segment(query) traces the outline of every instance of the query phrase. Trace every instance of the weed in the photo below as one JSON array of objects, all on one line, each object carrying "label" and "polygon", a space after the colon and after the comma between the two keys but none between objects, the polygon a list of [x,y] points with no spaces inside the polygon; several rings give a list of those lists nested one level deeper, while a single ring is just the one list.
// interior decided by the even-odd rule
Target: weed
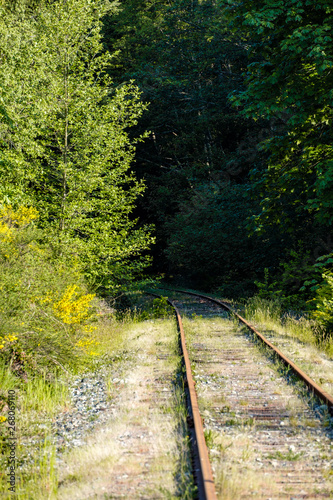
[{"label": "weed", "polygon": [[213,448],[214,446],[214,440],[213,433],[211,429],[205,429],[204,431],[204,435],[207,447],[209,448]]},{"label": "weed", "polygon": [[239,403],[239,405],[244,406],[248,406],[249,402],[245,400],[240,400]]},{"label": "weed", "polygon": [[252,445],[247,444],[242,450],[242,452],[241,457],[243,461],[247,461],[251,458],[253,454],[253,450],[251,446]]},{"label": "weed", "polygon": [[41,376],[28,381],[25,387],[25,395],[22,401],[21,411],[26,412],[32,411],[43,412],[51,416],[61,407],[69,406],[69,395],[67,386],[65,382],[57,381],[51,383],[45,379],[45,376]]},{"label": "weed", "polygon": [[299,460],[303,457],[304,453],[305,452],[296,453],[291,450],[287,450],[289,451],[285,453],[278,451],[274,453],[267,456],[267,458],[271,459],[275,459],[287,461],[295,461]]},{"label": "weed", "polygon": [[225,425],[228,426],[234,426],[239,425],[239,422],[235,419],[231,418],[233,419],[230,419],[226,420]]},{"label": "weed", "polygon": [[[333,354],[333,338],[329,335],[324,335],[319,323],[305,315],[296,315],[292,313],[286,313],[282,314],[281,304],[277,299],[273,300],[268,300],[257,296],[248,300],[245,306],[245,314],[247,319],[256,323],[264,325],[266,330],[271,329],[275,332],[280,333],[284,336],[306,344],[318,347],[322,351],[329,355]],[[293,354],[298,354],[296,350]]]}]

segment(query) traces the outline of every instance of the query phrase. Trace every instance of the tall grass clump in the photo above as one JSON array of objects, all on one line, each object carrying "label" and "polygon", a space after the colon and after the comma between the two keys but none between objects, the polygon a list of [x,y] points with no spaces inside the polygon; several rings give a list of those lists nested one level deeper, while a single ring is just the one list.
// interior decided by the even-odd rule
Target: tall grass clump
[{"label": "tall grass clump", "polygon": [[94,295],[87,293],[74,257],[62,256],[55,258],[53,250],[49,245],[43,244],[43,233],[34,225],[39,215],[33,207],[20,207],[14,210],[10,205],[0,208],[0,359],[3,365],[8,367],[19,376],[27,377],[29,373],[46,374],[50,377],[59,370],[66,371],[75,369],[87,358],[94,355],[94,310],[93,306]]},{"label": "tall grass clump", "polygon": [[280,322],[282,311],[281,304],[278,299],[269,300],[258,296],[254,296],[247,301],[245,307],[245,312],[247,317],[256,322],[269,324],[272,323]]},{"label": "tall grass clump", "polygon": [[[329,355],[333,355],[333,338],[328,329],[330,318],[326,304],[324,302],[324,294],[322,294],[323,300],[322,305],[318,299],[316,310],[302,313],[288,312],[283,311],[283,307],[278,299],[266,299],[259,296],[253,297],[246,302],[244,310],[246,318],[251,321],[263,326],[267,329],[278,330],[285,334],[302,342],[319,347]],[[327,303],[330,299],[328,296]]]}]

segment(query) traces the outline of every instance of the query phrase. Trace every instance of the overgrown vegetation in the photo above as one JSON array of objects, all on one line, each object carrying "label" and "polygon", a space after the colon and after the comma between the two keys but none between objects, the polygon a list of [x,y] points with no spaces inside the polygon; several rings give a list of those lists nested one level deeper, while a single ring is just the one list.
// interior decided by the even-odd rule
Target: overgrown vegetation
[{"label": "overgrown vegetation", "polygon": [[69,254],[76,256],[77,265],[91,287],[97,290],[113,292],[132,281],[149,262],[148,256],[142,256],[142,251],[147,249],[152,241],[147,227],[138,227],[136,218],[131,216],[137,198],[145,188],[129,170],[137,143],[143,137],[129,138],[128,129],[135,124],[146,107],[140,102],[140,94],[136,86],[130,83],[116,87],[107,73],[112,60],[111,54],[103,50],[101,35],[101,18],[114,9],[107,1],[100,0],[88,1],[70,0],[52,2],[40,2],[33,12],[23,6],[10,12],[2,8],[0,27],[1,38],[0,51],[1,104],[2,116],[0,132],[1,142],[0,176],[6,180],[1,183],[0,203],[9,203],[16,208],[21,205],[35,207],[39,213],[39,226],[45,230],[44,237],[52,246],[56,257]]},{"label": "overgrown vegetation", "polygon": [[[135,79],[145,100],[151,105],[136,129],[142,132],[147,125],[151,131],[149,139],[137,149],[136,168],[139,176],[146,179],[149,188],[138,206],[144,220],[156,223],[157,244],[154,250],[155,270],[193,287],[218,290],[229,296],[240,297],[252,295],[258,291],[254,282],[262,283],[261,291],[271,298],[278,297],[287,310],[324,308],[319,288],[327,288],[327,276],[331,271],[332,249],[331,218],[331,128],[332,106],[331,86],[332,46],[329,31],[332,21],[329,3],[324,0],[314,5],[307,0],[273,4],[267,0],[256,2],[196,2],[180,0],[171,5],[161,0],[153,5],[145,0],[123,3],[115,17],[106,16],[104,23],[104,42],[109,49],[118,49],[116,66],[111,69],[112,77],[119,82]],[[317,314],[329,330],[328,319]]]},{"label": "overgrown vegetation", "polygon": [[[60,455],[54,424],[54,418],[63,412],[70,412],[74,411],[70,390],[74,379],[83,375],[87,377],[98,372],[102,365],[105,369],[117,366],[122,362],[126,363],[128,358],[125,342],[129,325],[118,321],[114,317],[113,311],[103,302],[95,303],[94,337],[99,338],[99,343],[94,346],[94,354],[87,353],[80,361],[80,365],[70,372],[59,371],[56,378],[50,379],[52,372],[52,366],[42,374],[28,372],[29,376],[25,379],[20,377],[1,361],[0,366],[0,467],[2,471],[6,472],[8,468],[9,444],[8,409],[8,391],[15,391],[16,411],[16,423],[15,436],[17,440],[16,445],[16,496],[21,499],[40,498],[56,498],[58,489],[58,466],[57,459]],[[8,490],[7,475],[3,473],[0,477],[0,487],[4,498],[12,498],[13,494]]]},{"label": "overgrown vegetation", "polygon": [[37,373],[50,376],[61,370],[75,369],[86,362],[88,357],[93,355],[95,340],[92,335],[94,328],[94,312],[92,306],[94,295],[88,293],[74,258],[65,257],[54,259],[51,246],[42,243],[44,231],[37,228],[38,214],[35,209],[22,206],[15,211],[11,206],[7,206],[0,211],[0,312],[1,316],[0,337],[1,358],[16,374],[26,378],[29,371],[30,376]]},{"label": "overgrown vegetation", "polygon": [[[1,470],[8,470],[8,389],[17,393],[17,440],[16,485],[18,498],[35,498],[37,483],[45,498],[53,495],[56,482],[54,473],[55,451],[51,436],[50,417],[67,406],[66,380],[74,374],[96,369],[106,358],[106,351],[112,351],[117,329],[115,321],[101,329],[100,301],[95,294],[116,295],[120,287],[125,290],[136,279],[140,279],[150,259],[147,251],[152,241],[147,225],[140,225],[133,213],[137,197],[143,193],[144,185],[130,170],[136,145],[145,135],[130,136],[129,130],[137,121],[145,109],[138,88],[132,83],[116,86],[107,73],[113,56],[103,49],[101,31],[102,17],[116,10],[107,0],[29,1],[19,2],[3,0],[0,5],[0,166],[0,370],[2,381],[0,396]],[[2,491],[7,489],[5,473],[0,479]],[[106,349],[106,331],[109,335]]]},{"label": "overgrown vegetation", "polygon": [[329,356],[333,356],[333,336],[328,332],[327,328],[323,323],[317,319],[319,309],[310,314],[291,312],[285,312],[283,307],[279,299],[271,300],[256,296],[246,301],[244,312],[247,319],[258,324],[267,331],[279,332],[282,338],[295,340],[302,345],[313,346],[320,351],[326,352]]},{"label": "overgrown vegetation", "polygon": [[0,309],[1,318],[0,345],[0,359],[18,375],[25,378],[38,373],[51,379],[59,371],[72,371],[86,365],[95,354],[98,341],[94,332],[94,299],[96,292],[115,295],[121,286],[123,290],[141,275],[150,258],[146,252],[152,240],[147,226],[139,226],[137,218],[132,215],[136,199],[144,191],[144,186],[129,170],[134,156],[135,146],[144,136],[130,137],[128,129],[135,124],[146,107],[140,101],[140,93],[133,83],[115,86],[107,73],[112,60],[112,55],[103,49],[101,30],[103,16],[114,11],[114,6],[105,0],[83,1],[42,1],[2,2],[0,6],[0,72],[1,86],[0,116],[0,250],[1,286]]}]

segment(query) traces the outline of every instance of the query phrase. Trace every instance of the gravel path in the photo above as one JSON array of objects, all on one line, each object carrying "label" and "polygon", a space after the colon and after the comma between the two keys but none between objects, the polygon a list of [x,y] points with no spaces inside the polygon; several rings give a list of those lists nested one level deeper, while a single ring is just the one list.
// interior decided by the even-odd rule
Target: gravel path
[{"label": "gravel path", "polygon": [[156,320],[139,323],[132,327],[127,340],[127,351],[132,353],[132,357],[122,364],[123,372],[112,379],[111,404],[105,400],[105,384],[99,379],[78,381],[73,393],[76,404],[76,413],[72,416],[63,416],[57,421],[57,425],[60,439],[74,443],[75,439],[82,440],[81,424],[83,429],[90,425],[89,419],[97,415],[100,424],[96,431],[86,439],[83,446],[77,447],[64,456],[60,472],[59,499],[107,499],[111,498],[144,499],[185,498],[183,494],[191,480],[189,468],[189,453],[185,433],[185,417],[181,413],[182,401],[177,394],[176,378],[179,362],[176,327],[173,320],[163,321]]},{"label": "gravel path", "polygon": [[[52,434],[56,437],[57,450],[61,451],[86,444],[87,436],[97,427],[106,423],[113,414],[116,403],[109,398],[107,393],[106,380],[110,375],[109,371],[105,369],[92,374],[87,374],[83,377],[75,378],[70,385],[69,393],[70,392],[72,407],[70,410],[57,415],[53,424]],[[120,379],[117,368],[115,366],[112,376],[113,383],[120,387],[125,384],[125,379]]]}]

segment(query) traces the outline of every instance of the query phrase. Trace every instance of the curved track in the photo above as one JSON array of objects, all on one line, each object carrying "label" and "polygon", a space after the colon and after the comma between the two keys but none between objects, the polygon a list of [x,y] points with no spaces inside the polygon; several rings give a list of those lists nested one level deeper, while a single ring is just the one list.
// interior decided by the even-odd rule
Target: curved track
[{"label": "curved track", "polygon": [[[184,329],[179,308],[181,308],[181,300],[168,300],[169,304],[175,308],[180,336],[180,342],[184,360],[188,390],[188,397],[192,443],[194,448],[194,473],[198,487],[199,499],[213,500],[217,498],[211,467],[203,430],[203,423],[199,411],[198,399],[194,386],[195,384],[191,370],[191,364],[186,345]],[[298,367],[279,350],[272,345],[263,335],[254,328],[243,318],[231,309],[229,305],[217,299],[196,293],[179,290],[173,290],[173,292],[190,295],[201,302],[208,301],[215,307],[215,314],[218,308],[222,308],[235,316],[268,347],[274,352],[276,356],[296,374],[308,387],[314,393],[327,405],[329,412],[333,415],[333,398],[325,392]],[[279,426],[284,425],[281,419],[288,418],[289,414],[283,404],[278,403],[273,405],[261,404],[261,399],[268,396],[262,395],[250,396],[250,407],[244,412],[242,408],[235,409],[237,413],[251,413],[257,421],[264,423],[269,439],[261,438],[263,449],[269,448],[271,439],[270,433],[275,429],[281,434]],[[216,354],[215,359],[209,362],[221,367],[222,373],[227,373],[230,363],[238,363],[245,355],[239,348],[231,345],[227,349]],[[318,480],[316,474],[310,472],[309,465],[305,464],[305,469],[300,471],[297,467],[289,467],[286,478],[280,470],[280,478],[277,482],[287,485],[303,481],[307,482],[307,473],[311,482]],[[205,363],[205,355],[202,351],[218,351],[206,345],[200,344],[200,349],[195,353],[196,358],[191,362],[198,363]],[[257,380],[257,373],[252,373],[246,365],[246,371],[242,372],[242,367],[237,368],[239,380],[252,378]],[[284,440],[293,440],[287,433],[285,439],[282,432],[282,442],[276,437],[274,444],[279,447]],[[327,496],[326,495],[302,496],[294,498],[323,498]],[[226,420],[223,415],[220,429],[231,421]],[[300,415],[305,412],[307,416],[312,415],[311,411],[302,409]],[[239,394],[233,400],[236,408]],[[240,387],[243,383],[235,381],[236,386]],[[289,498],[280,495],[273,498]],[[245,493],[239,498],[248,498]],[[249,347],[242,347],[245,353]],[[295,446],[292,444],[289,449],[294,450]],[[233,367],[230,373],[235,373]],[[299,457],[305,452],[301,451]],[[293,453],[296,458],[297,453]],[[227,498],[237,498],[232,496]]]},{"label": "curved track", "polygon": [[182,293],[202,298],[210,301],[222,307],[233,315],[251,331],[267,346],[278,356],[280,360],[294,372],[308,387],[327,406],[330,414],[333,415],[333,397],[326,392],[302,370],[269,341],[257,330],[227,304],[224,302],[206,295],[199,294],[182,290],[173,290]]}]

